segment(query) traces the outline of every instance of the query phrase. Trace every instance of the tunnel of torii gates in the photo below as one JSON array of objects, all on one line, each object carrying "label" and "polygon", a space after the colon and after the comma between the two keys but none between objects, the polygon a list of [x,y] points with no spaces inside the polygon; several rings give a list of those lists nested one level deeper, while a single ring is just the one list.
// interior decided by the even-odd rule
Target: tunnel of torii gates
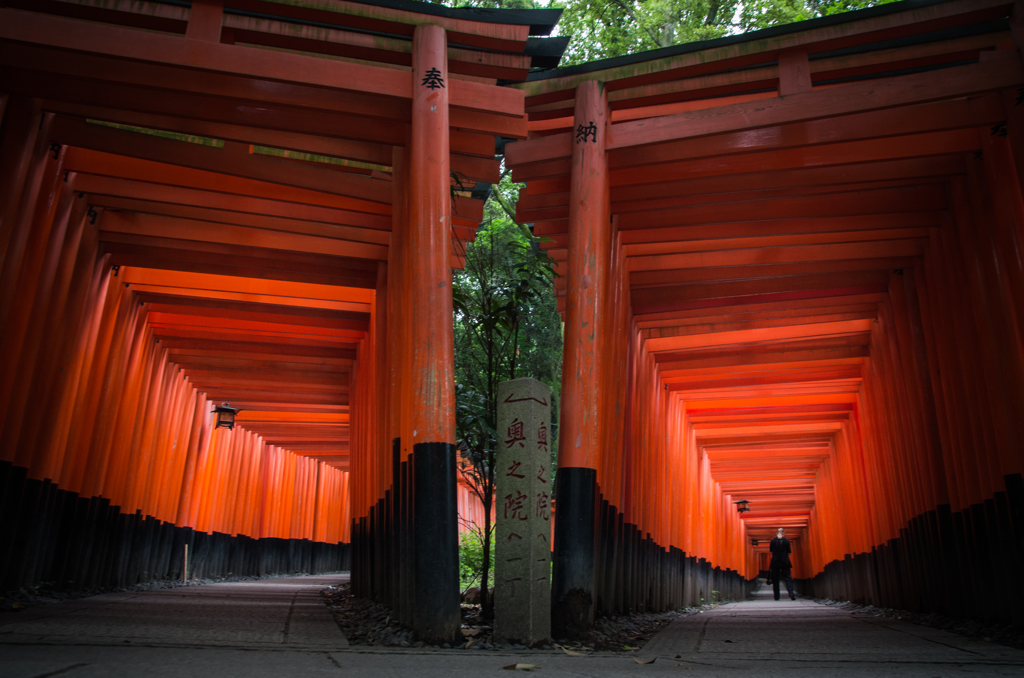
[{"label": "tunnel of torii gates", "polygon": [[[516,211],[556,261],[565,343],[554,531],[553,618],[557,637],[582,633],[597,614],[671,608],[744,595],[767,564],[766,545],[778,526],[789,530],[797,581],[805,594],[1020,624],[1024,601],[1013,568],[1024,556],[1021,426],[1024,416],[1024,128],[1024,10],[1002,0],[908,1],[706,42],[556,69],[567,39],[551,37],[559,10],[456,10],[404,0],[213,0],[188,3],[6,0],[0,8],[0,544],[2,588],[45,582],[72,587],[117,586],[166,577],[189,577],[351,569],[354,593],[386,602],[424,640],[460,639],[456,516],[481,517],[456,472],[451,283],[503,162],[523,188]],[[226,402],[240,409],[231,428],[212,410]]]}]

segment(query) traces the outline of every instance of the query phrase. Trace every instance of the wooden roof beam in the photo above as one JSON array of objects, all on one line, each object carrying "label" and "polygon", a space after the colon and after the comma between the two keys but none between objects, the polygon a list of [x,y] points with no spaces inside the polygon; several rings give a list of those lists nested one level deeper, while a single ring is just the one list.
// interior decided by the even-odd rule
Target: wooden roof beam
[{"label": "wooden roof beam", "polygon": [[739,394],[734,392],[726,396],[716,397],[709,397],[703,393],[700,398],[690,398],[685,401],[688,408],[703,409],[741,407],[751,408],[758,407],[772,407],[802,405],[819,405],[829,403],[856,403],[859,395],[855,392],[838,392],[834,390],[828,393],[818,393],[802,394],[784,393],[768,394],[752,391],[746,394]]},{"label": "wooden roof beam", "polygon": [[276,356],[282,358],[303,358],[337,360],[353,360],[357,358],[355,347],[309,345],[276,343],[271,341],[241,340],[224,340],[214,343],[201,339],[168,336],[161,339],[161,348],[167,349],[174,355],[210,354],[215,356],[225,352],[231,355],[246,356]]},{"label": "wooden roof beam", "polygon": [[926,185],[918,187],[901,187],[845,192],[838,191],[827,196],[799,196],[731,203],[686,206],[641,213],[621,213],[617,215],[617,227],[623,231],[719,222],[752,221],[778,219],[812,218],[940,210],[946,207],[946,196],[942,186]]},{"label": "wooden roof beam", "polygon": [[374,164],[390,168],[392,160],[392,146],[387,144],[306,134],[202,120],[198,119],[55,101],[45,101],[42,108],[71,116],[216,139],[258,145]]},{"label": "wooden roof beam", "polygon": [[725,378],[681,381],[677,379],[665,382],[667,391],[692,392],[710,389],[731,388],[744,388],[754,385],[779,384],[799,382],[862,379],[862,372],[858,369],[836,369],[775,375],[737,378]]},{"label": "wooden roof beam", "polygon": [[774,99],[708,109],[613,125],[609,130],[608,150],[758,128],[871,111],[968,96],[1019,86],[1024,80],[1024,71],[1018,59],[1002,59],[992,62],[874,80],[862,83],[853,83],[840,87],[794,94]]},{"label": "wooden roof beam", "polygon": [[856,271],[769,279],[683,285],[632,290],[631,296],[634,312],[645,313],[703,307],[722,307],[762,302],[782,301],[805,298],[846,296],[888,291],[888,271]]},{"label": "wooden roof beam", "polygon": [[877,212],[865,214],[832,214],[820,217],[761,219],[735,221],[714,219],[705,223],[621,232],[621,240],[627,252],[642,252],[634,248],[646,243],[663,243],[667,242],[694,243],[708,242],[718,239],[735,239],[753,243],[770,242],[769,238],[809,238],[831,235],[842,237],[846,234],[877,234],[880,239],[886,231],[899,231],[939,227],[943,223],[944,209],[930,207],[919,211]]},{"label": "wooden roof beam", "polygon": [[[630,272],[638,271],[673,270],[706,267],[755,266],[769,264],[787,264],[806,263],[813,266],[825,261],[838,261],[864,259],[913,258],[921,255],[923,247],[922,238],[906,238],[908,239],[824,244],[792,245],[787,246],[696,251],[629,257]],[[799,267],[789,274],[800,274]]]},{"label": "wooden roof beam", "polygon": [[[610,156],[616,155],[616,149],[658,144],[812,121],[824,118],[865,113],[982,94],[1019,85],[1024,79],[1024,71],[1017,59],[1004,59],[983,64],[962,66],[937,71],[897,76],[774,98],[714,107],[611,125],[608,131]],[[569,157],[570,133],[563,133],[510,144],[507,148],[507,164],[513,167],[554,161]],[[556,176],[548,172],[542,176]]]},{"label": "wooden roof beam", "polygon": [[[913,268],[919,263],[918,259],[909,257],[899,258],[884,258],[845,259],[816,262],[799,262],[780,264],[727,266],[639,271],[629,274],[630,287],[634,290],[671,286],[787,277],[834,273],[880,271],[890,272],[897,269]],[[710,307],[702,310],[717,315],[727,314],[729,309],[716,310]],[[563,289],[564,285],[556,279],[555,289]]]},{"label": "wooden roof beam", "polygon": [[796,318],[774,318],[755,320],[744,320],[733,322],[723,322],[711,324],[699,324],[671,327],[664,327],[645,330],[641,330],[641,339],[655,339],[701,335],[720,332],[796,326],[830,322],[839,322],[853,320],[875,319],[877,315],[876,310],[851,313],[830,313],[818,315],[812,315]]},{"label": "wooden roof beam", "polygon": [[331,394],[327,396],[320,393],[296,393],[277,390],[263,390],[200,384],[196,384],[197,388],[206,394],[210,400],[221,401],[230,401],[233,406],[245,409],[254,409],[257,403],[269,405],[276,409],[283,405],[306,406],[332,406],[336,408],[349,405],[350,399],[348,394]]},{"label": "wooden roof beam", "polygon": [[856,319],[852,320],[761,328],[749,330],[735,330],[668,337],[650,338],[645,341],[646,350],[653,352],[672,351],[720,346],[754,340],[765,341],[785,339],[818,337],[836,334],[845,334],[870,331],[872,319]]},{"label": "wooden roof beam", "polygon": [[364,337],[366,333],[352,332],[345,334],[336,331],[331,337],[324,333],[306,333],[272,327],[243,329],[233,326],[217,326],[210,323],[205,325],[189,324],[164,324],[152,323],[151,327],[156,338],[161,339],[169,338],[192,339],[206,342],[209,347],[223,342],[253,340],[279,344],[329,347],[333,346],[346,347],[355,346]]},{"label": "wooden roof beam", "polygon": [[502,51],[522,52],[531,28],[527,25],[492,22],[447,17],[341,0],[323,0],[318,3],[286,3],[256,0],[226,0],[225,8],[234,8],[279,16],[345,26],[365,30],[411,36],[416,25],[433,24],[445,28],[450,42]]},{"label": "wooden roof beam", "polygon": [[[812,81],[865,74],[883,69],[894,70],[976,58],[979,51],[993,48],[1010,36],[1008,31],[988,33],[903,47],[878,50],[857,54],[811,59],[809,65]],[[609,106],[614,110],[632,107],[650,106],[669,102],[716,96],[733,92],[777,87],[778,67],[772,65],[716,73],[629,88],[615,90],[609,93]],[[572,116],[574,98],[526,107],[531,120],[544,118],[537,114],[546,113],[546,117]]]},{"label": "wooden roof beam", "polygon": [[[272,248],[286,243],[273,240],[273,232],[278,231],[287,236],[291,234],[309,235],[320,238],[378,245],[377,249],[368,250],[369,258],[386,258],[386,247],[391,237],[387,231],[335,225],[327,223],[210,208],[159,202],[142,199],[112,197],[94,193],[89,196],[92,204],[106,208],[104,214],[119,215],[111,218],[111,223],[105,226],[101,220],[101,230],[146,233],[148,228],[159,228],[162,217],[176,220],[173,228],[184,237],[202,241],[191,229],[207,227],[216,232],[220,224],[229,227],[218,234],[225,238],[219,242],[230,241],[261,243]],[[134,213],[132,220],[119,220],[126,212]],[[360,249],[355,247],[348,254],[356,257]],[[290,247],[302,248],[294,243]],[[261,240],[265,234],[269,239]],[[230,227],[242,226],[237,230]]]},{"label": "wooden roof beam", "polygon": [[318,424],[325,423],[349,423],[350,417],[348,413],[301,412],[246,411],[236,414],[236,423],[263,423],[288,422]]},{"label": "wooden roof beam", "polygon": [[145,303],[149,312],[166,311],[173,312],[177,309],[187,309],[190,314],[251,319],[286,318],[291,322],[330,326],[331,324],[341,322],[362,324],[358,329],[365,329],[370,317],[369,313],[288,306],[264,303],[248,302],[220,299],[211,299],[143,293],[136,293],[136,298]]},{"label": "wooden roof beam", "polygon": [[[662,361],[658,363],[662,375],[668,376],[694,369],[720,369],[730,367],[772,366],[801,363],[854,360],[861,360],[869,356],[868,346],[847,346],[833,348],[780,351],[765,353],[744,353],[713,358],[667,361]],[[781,416],[786,413],[777,413]]]},{"label": "wooden roof beam", "polygon": [[653,314],[635,314],[634,318],[639,328],[658,326],[662,324],[673,324],[688,319],[703,319],[723,316],[730,317],[743,317],[739,314],[755,314],[762,313],[767,314],[777,312],[781,315],[787,312],[793,312],[797,315],[823,308],[831,309],[862,304],[876,309],[878,303],[884,299],[884,293],[875,293],[853,296],[804,298],[774,302],[765,304],[755,303],[747,305],[732,305],[722,309],[710,308],[702,308]]},{"label": "wooden roof beam", "polygon": [[[174,238],[188,241],[193,248],[203,245],[233,248],[237,246],[265,249],[269,252],[300,252],[338,257],[343,257],[348,260],[344,267],[355,266],[358,260],[387,260],[387,244],[370,244],[351,238],[348,233],[342,232],[333,238],[272,230],[220,224],[188,218],[182,218],[116,211],[107,209],[100,223],[100,233],[109,236],[116,234],[157,238]],[[145,204],[137,206],[145,210]],[[338,231],[347,230],[339,226]]]},{"label": "wooden roof beam", "polygon": [[[322,136],[186,118],[53,101],[45,101],[42,108],[77,117],[236,142],[263,146],[286,151],[291,151],[380,166],[390,173],[394,147],[390,144]],[[494,158],[494,140],[486,135],[458,130],[451,130],[452,139],[450,160],[452,171],[471,180],[497,183],[500,178],[500,161]]]},{"label": "wooden roof beam", "polygon": [[982,142],[975,128],[926,133],[907,136],[830,144],[728,156],[703,160],[691,160],[610,171],[610,182],[613,187],[656,181],[676,181],[702,177],[771,172],[799,169],[833,167],[842,165],[879,162],[893,160],[922,158],[972,152],[980,148]]},{"label": "wooden roof beam", "polygon": [[157,285],[172,288],[202,289],[231,292],[235,291],[253,294],[354,302],[365,304],[373,304],[375,294],[374,290],[304,283],[253,279],[242,279],[231,276],[169,271],[134,267],[126,267],[119,272],[119,280],[127,284]]},{"label": "wooden roof beam", "polygon": [[571,98],[576,84],[586,80],[598,80],[611,84],[610,91],[738,68],[774,60],[779,51],[805,46],[810,53],[826,51],[938,30],[950,26],[999,18],[1008,15],[1010,3],[1005,0],[962,0],[954,2],[943,2],[892,13],[785,33],[764,38],[729,41],[724,45],[613,67],[542,79],[516,85],[528,95],[527,105],[534,105]]},{"label": "wooden roof beam", "polygon": [[246,302],[275,304],[287,307],[314,309],[325,309],[341,311],[352,311],[358,313],[370,313],[370,304],[353,302],[291,297],[233,291],[201,289],[167,286],[155,284],[145,284],[136,282],[129,285],[133,290],[141,295],[179,296],[205,300],[209,299],[218,300],[225,299]]},{"label": "wooden roof beam", "polygon": [[229,309],[203,309],[150,303],[146,305],[147,318],[151,325],[156,326],[221,327],[242,330],[249,329],[272,330],[277,329],[283,334],[290,332],[297,334],[305,334],[316,338],[357,339],[369,331],[368,319],[363,320],[343,318],[290,316],[263,313],[259,314],[233,312]]},{"label": "wooden roof beam", "polygon": [[767,413],[783,415],[795,413],[816,412],[829,412],[833,411],[854,412],[854,405],[850,403],[829,403],[827,404],[774,406],[712,409],[701,409],[688,407],[687,412],[692,416],[714,415],[728,413],[734,413],[738,416],[744,416],[748,414],[760,414]]},{"label": "wooden roof beam", "polygon": [[699,361],[753,355],[761,355],[779,352],[842,348],[847,347],[867,347],[870,342],[870,332],[865,332],[810,338],[792,338],[777,340],[759,340],[712,348],[660,353],[654,356],[656,364],[690,361]]},{"label": "wooden roof beam", "polygon": [[988,93],[979,96],[907,106],[787,124],[665,143],[639,149],[626,148],[609,152],[609,167],[614,169],[692,159],[715,157],[737,153],[747,154],[759,151],[777,150],[826,144],[825,148],[836,148],[830,144],[842,142],[899,137],[913,134],[990,126],[1006,119],[1006,112],[998,93]]},{"label": "wooden roof beam", "polygon": [[[316,87],[412,100],[412,76],[409,72],[374,66],[240,46],[223,44],[82,21],[0,7],[0,39],[4,39],[81,52],[270,80],[309,85]],[[524,98],[521,91],[453,79],[450,83],[451,106],[514,116],[522,115]],[[506,27],[522,33],[529,27]],[[373,8],[368,5],[358,5],[362,8]]]},{"label": "wooden roof beam", "polygon": [[100,250],[110,256],[110,264],[123,267],[138,267],[188,273],[226,275],[246,279],[325,285],[343,285],[350,289],[362,288],[373,289],[367,280],[343,276],[323,275],[249,265],[251,262],[242,261],[235,265],[218,264],[217,259],[224,260],[222,255],[211,256],[202,261],[197,261],[200,257],[185,250],[163,251],[138,250],[131,247],[112,243],[104,243]]},{"label": "wooden roof beam", "polygon": [[[75,178],[74,188],[88,194],[176,205],[247,213],[255,215],[266,215],[294,220],[319,222],[323,224],[390,231],[391,221],[388,216],[279,201],[212,191],[180,187],[79,173]],[[94,204],[106,204],[101,201]]]},{"label": "wooden roof beam", "polygon": [[924,158],[885,160],[860,164],[793,169],[767,173],[745,173],[736,175],[704,177],[669,182],[611,187],[613,205],[622,202],[647,198],[657,199],[666,195],[691,195],[733,193],[739,184],[745,191],[772,190],[854,184],[873,182],[902,181],[925,183],[963,174],[966,172],[962,153]]},{"label": "wooden roof beam", "polygon": [[[59,2],[45,2],[33,3],[34,8],[45,5],[46,11],[98,21],[105,21],[169,32],[184,33],[191,15],[190,9],[157,3],[141,3],[122,1],[106,2],[102,8],[93,6],[93,0],[59,0]],[[335,23],[341,26],[348,20],[365,21],[365,17],[346,17],[346,12],[337,13],[333,7],[328,11],[307,9],[303,14],[294,14],[301,11],[300,6],[275,3],[271,2],[249,3],[248,9],[252,11],[261,10],[265,16],[279,15],[283,21],[273,23],[289,23],[297,30],[306,26],[286,20],[290,18],[309,21],[314,16],[319,19],[318,23]],[[402,15],[407,21],[394,22],[403,27],[403,35],[411,17],[419,17],[420,21],[433,22],[437,15],[405,11]],[[223,15],[223,27],[233,29],[232,20],[247,18],[241,15],[228,12]],[[503,26],[503,22],[490,22],[480,19],[461,19],[471,24],[480,23]],[[151,18],[151,22],[133,21],[127,17]],[[22,6],[23,3],[10,3],[14,6]]]},{"label": "wooden roof beam", "polygon": [[[737,195],[738,200],[730,201],[731,195],[726,194],[703,200],[691,196],[642,201],[618,205],[616,224],[623,231],[726,222],[859,215],[874,213],[886,214],[945,209],[945,188],[936,182],[919,185],[899,185],[864,188],[838,186],[825,191],[792,195],[769,193],[743,200],[744,194]],[[534,209],[517,209],[517,217],[524,222],[561,221],[568,218],[568,204]],[[971,140],[965,151],[979,143],[977,131],[968,130]],[[544,232],[549,234],[554,228],[545,228]],[[633,211],[621,211],[627,206]]]},{"label": "wooden roof beam", "polygon": [[344,266],[344,260],[332,263],[330,257],[301,253],[293,253],[242,246],[233,244],[199,243],[177,239],[104,232],[100,234],[101,251],[111,255],[111,265],[132,265],[129,261],[170,261],[170,265],[160,266],[150,263],[149,268],[165,268],[171,270],[204,270],[214,273],[252,271],[242,277],[255,277],[313,282],[371,289],[375,287],[376,273],[357,267]]},{"label": "wooden roof beam", "polygon": [[[202,171],[292,187],[307,195],[319,193],[344,197],[344,201],[333,201],[332,207],[376,214],[390,214],[390,210],[381,206],[390,205],[392,188],[389,181],[317,167],[280,158],[251,154],[248,146],[227,141],[222,149],[140,133],[112,128],[58,115],[51,128],[50,135],[54,141],[71,146],[170,165],[175,165]],[[82,159],[83,166],[102,160],[93,154]],[[207,174],[204,178],[208,184],[215,178]]]},{"label": "wooden roof beam", "polygon": [[[410,40],[330,28],[298,24],[292,22],[232,14],[225,14],[223,27],[232,31],[235,43],[255,44],[386,63],[410,67],[412,62],[412,44]],[[531,67],[532,57],[524,55],[482,51],[449,46],[447,52],[450,73],[511,80],[524,80]]]},{"label": "wooden roof beam", "polygon": [[[250,269],[261,273],[242,277],[260,277],[276,279],[299,279],[311,282],[322,281],[326,284],[335,284],[352,287],[374,288],[376,273],[359,266],[347,266],[345,258],[333,262],[334,257],[302,253],[293,253],[231,244],[199,243],[176,239],[103,232],[100,237],[102,251],[112,255],[113,259],[138,258],[156,260],[177,258],[182,266],[203,268],[212,266],[212,272],[217,272],[216,264],[223,263],[224,271]],[[231,257],[226,264],[225,257]],[[116,265],[123,264],[111,261]]]},{"label": "wooden roof beam", "polygon": [[317,358],[280,357],[269,354],[258,356],[251,354],[240,355],[225,351],[199,351],[187,352],[178,349],[168,352],[169,359],[185,369],[218,369],[257,372],[263,369],[282,372],[292,371],[298,373],[315,369],[340,375],[348,375],[354,362],[350,360],[336,360]]},{"label": "wooden roof beam", "polygon": [[321,390],[327,393],[336,393],[348,392],[348,379],[340,375],[322,372],[268,371],[264,374],[246,376],[246,372],[234,372],[216,369],[183,368],[183,372],[196,384],[223,386],[238,385],[253,387],[273,387],[282,386],[289,389],[303,389],[307,388]]},{"label": "wooden roof beam", "polygon": [[722,313],[697,316],[681,314],[678,318],[668,317],[634,323],[639,331],[656,330],[665,327],[684,327],[694,325],[750,320],[773,319],[799,319],[804,317],[820,315],[824,313],[842,313],[875,312],[878,308],[877,302],[849,304],[840,302],[835,304],[812,306],[803,308],[795,306],[791,307],[768,308],[757,310],[748,310],[731,313],[727,311]]},{"label": "wooden roof beam", "polygon": [[[688,413],[689,419],[694,425],[703,424],[728,423],[732,422],[747,423],[761,421],[797,422],[816,421],[833,421],[840,422],[849,421],[851,413],[835,411],[816,414],[789,415],[785,416],[767,414],[755,415],[747,415],[740,417],[729,415],[707,416],[696,416]],[[798,449],[794,449],[794,454],[804,451],[803,446]],[[718,451],[723,448],[713,448]]]}]

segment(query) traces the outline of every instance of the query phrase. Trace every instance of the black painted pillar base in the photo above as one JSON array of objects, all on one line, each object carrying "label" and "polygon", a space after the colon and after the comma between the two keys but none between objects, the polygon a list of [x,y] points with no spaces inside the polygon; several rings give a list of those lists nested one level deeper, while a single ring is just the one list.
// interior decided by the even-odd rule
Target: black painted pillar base
[{"label": "black painted pillar base", "polygon": [[596,604],[594,587],[595,557],[595,536],[596,470],[588,468],[559,468],[556,477],[557,518],[555,522],[553,587],[552,594],[552,633],[555,638],[581,639],[585,636],[593,624]]},{"label": "black painted pillar base", "polygon": [[418,638],[429,643],[453,643],[462,639],[459,582],[456,474],[456,449],[453,443],[416,443],[410,456],[413,468],[413,525],[415,548],[415,599],[414,630]]}]

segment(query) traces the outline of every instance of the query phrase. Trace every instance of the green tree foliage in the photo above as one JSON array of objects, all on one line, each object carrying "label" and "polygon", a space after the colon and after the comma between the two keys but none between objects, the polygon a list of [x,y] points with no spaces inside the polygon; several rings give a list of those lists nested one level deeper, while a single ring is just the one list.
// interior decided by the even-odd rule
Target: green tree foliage
[{"label": "green tree foliage", "polygon": [[748,0],[741,4],[739,27],[741,31],[755,30],[783,24],[837,14],[893,2],[897,0]]},{"label": "green tree foliage", "polygon": [[738,0],[558,0],[553,5],[566,9],[559,23],[559,34],[572,36],[561,65],[571,65],[604,58],[615,57],[679,44],[724,36],[730,32]]},{"label": "green tree foliage", "polygon": [[552,388],[555,413],[561,374],[561,325],[552,289],[553,263],[526,227],[515,224],[510,215],[519,188],[506,175],[485,206],[485,219],[477,233],[476,241],[467,247],[465,268],[453,274],[453,294],[456,383],[456,432],[460,454],[459,472],[483,505],[485,521],[481,534],[483,561],[480,567],[483,610],[489,616],[492,608],[487,596],[492,535],[491,511],[495,501],[494,455],[497,439],[497,385],[502,381],[528,376],[542,381]]},{"label": "green tree foliage", "polygon": [[572,37],[561,63],[562,67],[599,59],[615,57],[686,43],[711,39],[888,3],[896,0],[554,0],[550,3],[536,0],[432,0],[437,4],[459,7],[523,8],[554,7],[565,9],[556,33]]},{"label": "green tree foliage", "polygon": [[615,57],[686,43],[711,39],[888,3],[897,0],[550,0],[430,0],[435,4],[442,4],[453,7],[477,7],[519,9],[551,7],[565,9],[555,34],[572,37],[561,63],[562,67],[599,59]]},{"label": "green tree foliage", "polygon": [[565,12],[559,23],[559,34],[573,37],[561,65],[572,65],[603,58],[615,57],[685,43],[705,40],[887,3],[895,0],[555,0],[551,6],[564,8]]},{"label": "green tree foliage", "polygon": [[[481,529],[470,529],[460,535],[459,548],[460,588],[464,594],[471,587],[480,585],[483,580],[484,556],[484,541]],[[493,561],[494,557],[494,547],[493,540],[489,542],[489,567],[488,578],[493,577],[494,571]]]}]

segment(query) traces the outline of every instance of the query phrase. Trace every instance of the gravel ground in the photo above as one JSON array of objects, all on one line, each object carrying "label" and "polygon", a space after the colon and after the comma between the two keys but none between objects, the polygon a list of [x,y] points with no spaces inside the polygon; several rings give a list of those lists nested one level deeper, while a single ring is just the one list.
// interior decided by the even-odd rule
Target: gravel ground
[{"label": "gravel ground", "polygon": [[[16,612],[25,608],[48,604],[64,602],[101,594],[140,591],[148,591],[170,589],[186,586],[198,586],[217,583],[249,581],[286,577],[299,576],[307,573],[296,573],[259,576],[235,576],[205,579],[192,579],[183,584],[180,579],[168,580],[158,580],[141,583],[128,587],[98,587],[87,589],[60,589],[49,583],[27,586],[0,594],[0,612]],[[322,573],[326,574],[342,574],[340,573]]]},{"label": "gravel ground", "polygon": [[987,625],[975,620],[950,618],[936,613],[917,613],[908,611],[857,604],[847,601],[836,601],[825,599],[816,599],[822,604],[856,612],[862,615],[897,619],[952,632],[976,640],[996,643],[1024,650],[1024,629],[1010,625]]},{"label": "gravel ground", "polygon": [[626,652],[641,649],[649,640],[674,619],[714,608],[717,605],[705,605],[700,607],[694,607],[660,613],[639,613],[631,615],[598,618],[590,633],[589,644],[596,650]]},{"label": "gravel ground", "polygon": [[[351,645],[363,645],[405,647],[435,647],[416,640],[412,631],[401,627],[387,606],[352,596],[349,583],[322,589],[320,594]],[[664,613],[631,615],[599,618],[586,641],[559,641],[534,648],[540,650],[558,650],[585,653],[596,651],[627,652],[638,650],[673,619],[713,608],[709,605]],[[462,632],[466,642],[456,645],[456,649],[479,650],[524,650],[529,648],[516,644],[493,643],[493,630],[489,622],[481,618],[480,605],[462,604]],[[446,644],[440,647],[451,649],[452,645]]]}]

